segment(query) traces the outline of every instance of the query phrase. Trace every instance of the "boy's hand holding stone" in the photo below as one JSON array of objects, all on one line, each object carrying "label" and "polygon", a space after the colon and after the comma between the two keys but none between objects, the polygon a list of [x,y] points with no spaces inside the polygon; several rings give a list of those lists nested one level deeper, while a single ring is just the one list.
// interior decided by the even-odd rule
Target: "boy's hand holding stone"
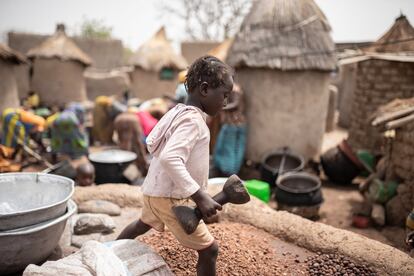
[{"label": "boy's hand holding stone", "polygon": [[208,194],[200,189],[195,193],[191,196],[191,197],[196,204],[200,211],[204,218],[205,217],[209,217],[213,216],[217,214],[217,210],[222,210],[222,206],[218,203]]}]

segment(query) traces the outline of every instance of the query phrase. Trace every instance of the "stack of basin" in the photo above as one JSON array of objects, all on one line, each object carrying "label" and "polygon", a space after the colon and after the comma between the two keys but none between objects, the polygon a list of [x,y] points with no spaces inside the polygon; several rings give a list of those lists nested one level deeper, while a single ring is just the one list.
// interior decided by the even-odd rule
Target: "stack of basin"
[{"label": "stack of basin", "polygon": [[52,252],[57,245],[65,227],[67,219],[76,212],[76,204],[70,199],[74,191],[74,182],[70,179],[62,176],[39,173],[10,173],[6,174],[0,174],[0,275],[14,273],[22,270],[29,264],[35,264],[44,261]]}]

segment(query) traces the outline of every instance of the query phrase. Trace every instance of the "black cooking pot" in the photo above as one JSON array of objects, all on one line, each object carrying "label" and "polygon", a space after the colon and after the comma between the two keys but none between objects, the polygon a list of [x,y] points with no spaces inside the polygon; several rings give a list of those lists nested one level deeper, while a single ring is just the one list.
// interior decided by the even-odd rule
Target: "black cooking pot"
[{"label": "black cooking pot", "polygon": [[292,173],[287,173],[282,175],[277,179],[275,199],[279,203],[291,206],[314,206],[322,203],[323,199],[321,189],[321,183],[319,178],[315,176],[305,172],[294,172]]},{"label": "black cooking pot", "polygon": [[285,148],[284,149],[280,149],[270,153],[265,156],[262,160],[260,168],[261,176],[261,180],[262,180],[270,184],[271,187],[275,187],[275,183],[277,178],[278,178],[280,165],[284,154],[285,156],[285,161],[282,169],[283,173],[290,172],[295,172],[300,171],[304,168],[305,162],[303,157],[299,155],[292,152],[289,149]]},{"label": "black cooking pot", "polygon": [[325,153],[321,157],[321,164],[325,174],[331,181],[335,183],[344,185],[351,184],[353,179],[361,172],[361,169],[337,146],[337,147],[332,148]]},{"label": "black cooking pot", "polygon": [[137,156],[134,152],[127,151],[121,150],[113,149],[89,154],[88,158],[95,168],[95,184],[112,183],[131,183],[123,174],[124,170],[134,161],[136,160]]}]

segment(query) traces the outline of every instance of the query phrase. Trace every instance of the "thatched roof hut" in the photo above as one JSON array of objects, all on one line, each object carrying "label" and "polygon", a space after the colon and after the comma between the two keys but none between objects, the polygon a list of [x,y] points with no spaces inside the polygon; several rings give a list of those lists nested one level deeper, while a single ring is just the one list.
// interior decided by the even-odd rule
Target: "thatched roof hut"
[{"label": "thatched roof hut", "polygon": [[14,72],[14,67],[17,65],[24,64],[28,63],[27,59],[21,54],[13,50],[6,45],[0,43],[0,93],[1,97],[0,106],[0,117],[2,112],[5,108],[12,107],[19,107],[19,101],[17,84]]},{"label": "thatched roof hut", "polygon": [[85,68],[90,65],[92,61],[89,56],[82,51],[66,34],[64,25],[58,23],[56,33],[38,46],[29,50],[27,56],[33,60],[33,73],[31,86],[40,96],[42,103],[48,105],[52,105],[56,104],[60,105],[72,101],[84,101],[88,98],[86,96],[85,81],[83,75]]},{"label": "thatched roof hut", "polygon": [[355,87],[352,98],[350,114],[349,142],[354,149],[367,149],[379,154],[382,153],[382,135],[377,129],[370,127],[367,118],[371,117],[379,107],[388,103],[396,99],[404,99],[414,97],[414,29],[405,16],[399,16],[388,32],[379,39],[370,47],[366,49],[364,54],[353,58],[341,60],[341,64],[355,64],[356,72]]},{"label": "thatched roof hut", "polygon": [[140,46],[136,52],[131,58],[129,63],[135,68],[131,74],[132,84],[131,90],[134,96],[144,99],[152,98],[167,94],[173,95],[177,81],[177,72],[186,68],[187,64],[186,60],[180,55],[175,52],[169,40],[167,39],[164,27],[161,27],[152,38]]},{"label": "thatched roof hut", "polygon": [[247,157],[258,162],[262,156],[273,149],[284,146],[288,146],[308,158],[318,154],[321,146],[327,112],[329,93],[328,89],[330,72],[336,68],[336,59],[334,53],[334,44],[330,34],[330,27],[326,18],[313,0],[260,0],[254,2],[250,12],[246,17],[239,32],[236,36],[228,54],[227,62],[237,69],[237,79],[245,91],[249,127]]},{"label": "thatched roof hut", "polygon": [[295,0],[291,1],[283,0],[279,0],[265,1],[261,0],[256,2],[242,24],[240,32],[237,35],[229,56],[229,63],[236,67],[264,68],[285,70],[316,70],[331,71],[336,68],[336,60],[333,54],[335,45],[329,33],[331,29],[329,24],[326,18],[314,1],[310,0]]},{"label": "thatched roof hut", "polygon": [[414,52],[414,29],[408,20],[405,15],[400,15],[395,21],[392,27],[379,39],[369,47],[364,50],[370,52]]}]

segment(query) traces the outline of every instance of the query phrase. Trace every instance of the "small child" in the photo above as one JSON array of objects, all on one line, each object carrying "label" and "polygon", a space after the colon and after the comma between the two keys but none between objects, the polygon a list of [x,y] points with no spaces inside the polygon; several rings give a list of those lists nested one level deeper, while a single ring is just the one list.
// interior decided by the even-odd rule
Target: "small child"
[{"label": "small child", "polygon": [[195,232],[189,235],[184,232],[172,211],[172,207],[178,205],[191,205],[190,200],[194,201],[204,217],[208,218],[216,214],[222,207],[205,192],[207,184],[209,168],[209,148],[210,134],[206,122],[206,113],[211,116],[215,115],[221,110],[233,88],[233,78],[232,69],[216,58],[211,56],[205,56],[198,59],[190,66],[185,83],[188,93],[187,105],[178,104],[166,114],[162,118],[149,135],[147,139],[147,145],[149,152],[153,155],[147,176],[143,184],[144,203],[141,218],[127,226],[117,239],[132,239],[139,235],[143,234],[152,228],[158,231],[164,231],[165,225],[183,246],[193,249],[198,252],[197,275],[216,275],[216,261],[218,253],[218,245],[210,233],[204,222],[200,222]]},{"label": "small child", "polygon": [[84,163],[79,165],[76,169],[76,181],[75,181],[77,186],[90,186],[94,185],[95,175],[95,169],[93,165],[89,163]]}]

